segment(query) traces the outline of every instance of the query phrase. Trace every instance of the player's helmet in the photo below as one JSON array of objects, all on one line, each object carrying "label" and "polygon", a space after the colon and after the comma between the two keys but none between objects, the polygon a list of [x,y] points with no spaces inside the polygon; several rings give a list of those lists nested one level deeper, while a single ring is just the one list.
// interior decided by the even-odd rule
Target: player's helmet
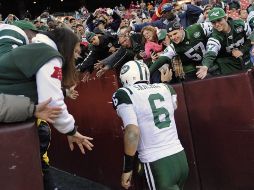
[{"label": "player's helmet", "polygon": [[148,68],[146,64],[141,61],[129,61],[122,66],[120,73],[120,80],[124,87],[135,84],[135,83],[140,82],[149,82],[150,80],[150,73]]}]

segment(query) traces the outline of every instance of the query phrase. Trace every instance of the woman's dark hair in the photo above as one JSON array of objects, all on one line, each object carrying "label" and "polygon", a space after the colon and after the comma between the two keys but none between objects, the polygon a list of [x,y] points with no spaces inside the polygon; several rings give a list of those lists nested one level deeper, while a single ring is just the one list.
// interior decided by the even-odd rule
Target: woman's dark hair
[{"label": "woman's dark hair", "polygon": [[64,57],[62,69],[63,77],[62,84],[64,87],[68,87],[72,86],[77,83],[78,80],[76,71],[75,67],[74,52],[75,47],[79,41],[78,36],[69,29],[67,28],[57,28],[53,30],[45,32],[44,34],[54,41],[57,46],[59,53]]}]

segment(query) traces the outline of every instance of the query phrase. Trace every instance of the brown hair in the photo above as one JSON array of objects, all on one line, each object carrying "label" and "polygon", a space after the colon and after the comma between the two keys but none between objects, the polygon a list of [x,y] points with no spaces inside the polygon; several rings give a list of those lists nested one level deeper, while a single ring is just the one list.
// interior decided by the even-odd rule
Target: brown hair
[{"label": "brown hair", "polygon": [[43,33],[53,40],[56,43],[59,53],[64,57],[62,69],[63,76],[62,85],[65,87],[69,87],[74,85],[78,82],[78,78],[75,66],[74,54],[74,50],[76,45],[79,41],[78,36],[69,29],[67,28],[57,28],[54,30]]},{"label": "brown hair", "polygon": [[157,31],[155,27],[151,26],[146,26],[141,30],[142,40],[142,44],[145,44],[146,43],[146,39],[144,37],[143,33],[145,30],[153,32],[153,40],[154,42],[158,42],[158,40]]}]

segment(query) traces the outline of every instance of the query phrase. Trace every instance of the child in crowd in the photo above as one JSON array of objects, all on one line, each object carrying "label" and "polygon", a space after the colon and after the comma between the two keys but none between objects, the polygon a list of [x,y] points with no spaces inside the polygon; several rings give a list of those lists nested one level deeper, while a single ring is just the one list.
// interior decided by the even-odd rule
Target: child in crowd
[{"label": "child in crowd", "polygon": [[152,53],[153,54],[156,54],[162,51],[163,49],[163,45],[158,43],[157,29],[155,27],[151,26],[147,26],[143,28],[141,32],[142,36],[142,42],[143,42],[145,47],[145,51],[143,55],[142,56],[144,60],[151,58]]}]

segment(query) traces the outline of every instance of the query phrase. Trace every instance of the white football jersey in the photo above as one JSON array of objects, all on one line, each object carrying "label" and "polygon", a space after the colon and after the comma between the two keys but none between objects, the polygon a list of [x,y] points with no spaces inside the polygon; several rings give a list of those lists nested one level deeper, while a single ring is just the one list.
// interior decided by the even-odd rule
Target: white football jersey
[{"label": "white football jersey", "polygon": [[[176,109],[176,96],[175,92],[172,87],[162,83],[158,84],[152,84],[138,83],[140,84],[135,84],[127,88],[120,88],[113,96],[114,105],[117,111],[119,116],[123,118],[127,118],[133,121],[124,121],[125,127],[129,124],[133,124],[137,125],[140,129],[140,139],[138,147],[139,158],[143,163],[152,162],[157,160],[174,154],[183,150],[183,148],[178,138],[174,116],[174,109]],[[125,117],[126,114],[131,114],[130,107],[134,110],[136,117]],[[122,110],[120,114],[119,113],[120,108]],[[136,122],[134,119],[131,118],[136,118]]]}]

